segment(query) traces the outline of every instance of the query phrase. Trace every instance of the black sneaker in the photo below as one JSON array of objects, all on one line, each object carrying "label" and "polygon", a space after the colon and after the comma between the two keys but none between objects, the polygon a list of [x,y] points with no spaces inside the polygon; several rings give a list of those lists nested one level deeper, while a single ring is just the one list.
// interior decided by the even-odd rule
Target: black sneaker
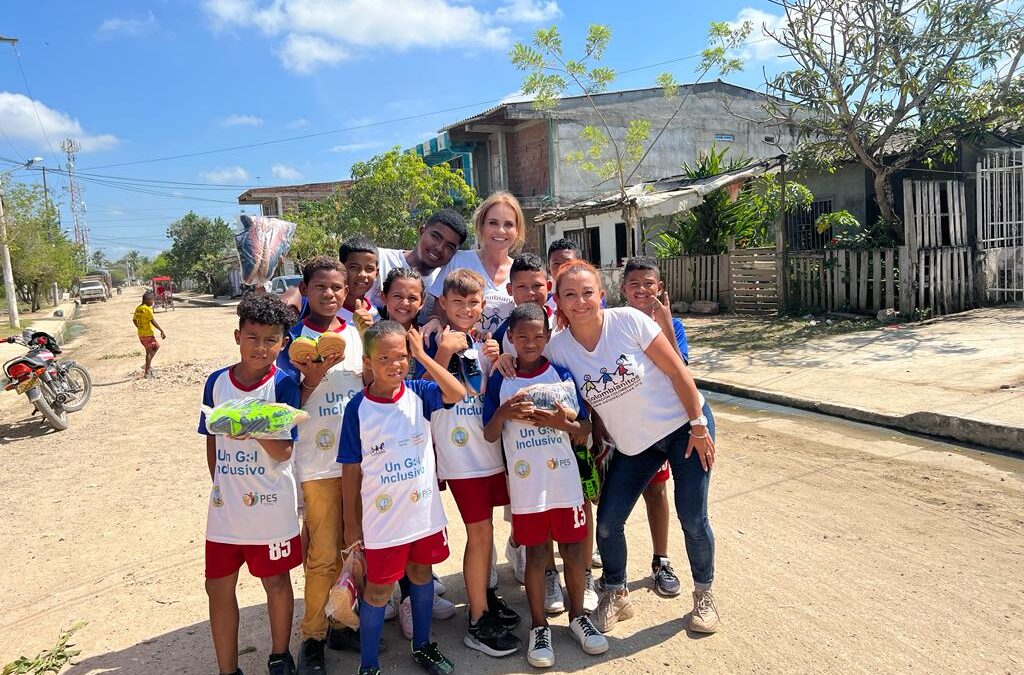
[{"label": "black sneaker", "polygon": [[520,624],[521,618],[515,611],[511,609],[503,599],[497,595],[496,589],[487,589],[487,601],[488,605],[487,612],[493,616],[503,625],[510,630],[514,629]]},{"label": "black sneaker", "polygon": [[[361,653],[361,644],[359,631],[346,627],[337,627],[331,626],[328,630],[326,645],[329,648],[336,651],[352,651],[357,653]],[[379,645],[379,653],[384,653],[386,650],[386,642],[382,636]]]},{"label": "black sneaker", "polygon": [[326,640],[318,640],[311,638],[303,641],[300,650],[300,655],[297,675],[324,675],[326,671],[325,658],[324,651]]},{"label": "black sneaker", "polygon": [[521,644],[520,639],[511,633],[508,628],[489,612],[484,612],[477,622],[468,624],[467,633],[464,639],[464,644],[468,647],[482,652],[490,657],[501,657],[509,655],[517,651]]},{"label": "black sneaker", "polygon": [[448,675],[454,672],[454,666],[452,662],[440,652],[437,644],[432,642],[428,642],[418,649],[413,649],[412,654],[413,660],[431,675]]},{"label": "black sneaker", "polygon": [[296,675],[295,664],[290,652],[286,652],[282,654],[272,654],[268,660],[268,671],[269,675]]}]

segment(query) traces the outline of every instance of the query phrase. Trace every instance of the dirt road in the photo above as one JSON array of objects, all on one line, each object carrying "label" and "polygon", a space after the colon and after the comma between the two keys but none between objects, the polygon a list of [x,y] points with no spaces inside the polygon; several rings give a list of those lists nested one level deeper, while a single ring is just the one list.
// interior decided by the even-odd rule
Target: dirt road
[{"label": "dirt road", "polygon": [[[629,523],[631,589],[639,614],[610,634],[611,650],[602,657],[584,657],[564,632],[565,616],[555,619],[556,672],[616,673],[1011,673],[1024,671],[1024,484],[1021,461],[963,454],[948,446],[854,425],[712,398],[719,424],[720,460],[713,483],[710,509],[717,540],[716,594],[723,617],[722,630],[703,638],[684,631],[689,599],[663,600],[649,589],[650,542],[642,504]],[[43,433],[24,400],[9,394],[0,397],[0,448],[7,470],[0,475],[0,540],[5,551],[0,582],[0,663],[52,645],[60,628],[80,619],[89,622],[76,639],[83,652],[68,673],[215,673],[202,580],[202,546],[208,482],[202,440],[194,433],[202,384],[208,371],[233,359],[233,309],[185,307],[156,316],[170,335],[156,361],[160,379],[140,381],[141,352],[129,320],[138,292],[84,310],[85,333],[68,351],[91,369],[96,385],[93,400],[61,434]],[[247,577],[241,583],[243,670],[264,673],[268,631],[258,583]],[[522,654],[497,662],[462,647],[462,613],[436,625],[435,636],[454,658],[459,673],[531,673]],[[396,626],[387,625],[386,673],[414,672]],[[454,602],[463,604],[458,553],[439,568]],[[499,568],[506,598],[525,615],[525,600],[501,555]],[[681,534],[674,528],[670,548],[677,571],[688,577]],[[448,504],[453,550],[460,553],[465,539],[453,504]],[[355,655],[330,653],[333,673],[355,672]],[[301,598],[301,573],[295,574],[296,594]],[[508,526],[497,523],[501,542]]]}]

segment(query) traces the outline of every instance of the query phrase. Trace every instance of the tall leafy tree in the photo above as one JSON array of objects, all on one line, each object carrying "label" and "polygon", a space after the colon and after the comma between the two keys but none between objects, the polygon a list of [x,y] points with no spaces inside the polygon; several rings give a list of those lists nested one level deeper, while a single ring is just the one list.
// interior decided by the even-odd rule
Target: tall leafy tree
[{"label": "tall leafy tree", "polygon": [[168,238],[172,240],[171,249],[167,252],[168,270],[176,279],[193,278],[204,291],[213,291],[217,284],[225,275],[224,257],[232,252],[234,243],[232,230],[223,219],[203,217],[191,211],[170,225],[167,231]]}]

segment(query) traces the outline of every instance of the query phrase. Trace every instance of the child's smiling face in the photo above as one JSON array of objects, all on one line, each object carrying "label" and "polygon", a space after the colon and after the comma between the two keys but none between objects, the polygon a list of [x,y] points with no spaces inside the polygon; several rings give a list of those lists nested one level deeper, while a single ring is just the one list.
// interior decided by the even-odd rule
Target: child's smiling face
[{"label": "child's smiling face", "polygon": [[409,355],[406,335],[393,333],[379,336],[372,345],[369,354],[364,355],[364,367],[370,368],[374,378],[373,386],[374,390],[392,391],[400,386],[409,371]]},{"label": "child's smiling face", "polygon": [[285,345],[285,331],[281,325],[268,325],[246,320],[235,332],[235,338],[240,350],[241,361],[249,370],[258,371],[267,368],[274,364]]},{"label": "child's smiling face", "polygon": [[534,303],[542,305],[547,301],[547,297],[551,286],[546,273],[542,271],[535,271],[525,270],[513,273],[508,284],[508,289],[513,298],[515,305],[521,305],[527,303]]},{"label": "child's smiling face", "polygon": [[630,272],[623,281],[622,289],[628,305],[643,312],[649,312],[655,299],[664,291],[664,285],[655,271],[638,269]]},{"label": "child's smiling face", "polygon": [[315,271],[308,284],[302,283],[299,288],[307,298],[311,314],[322,319],[329,317],[333,319],[345,301],[348,289],[344,273],[339,270],[327,269]]},{"label": "child's smiling face", "polygon": [[389,318],[407,327],[413,324],[423,304],[423,284],[420,279],[406,278],[393,278],[385,299]]},{"label": "child's smiling face", "polygon": [[376,279],[377,271],[377,257],[374,253],[362,252],[356,252],[349,254],[344,264],[347,272],[349,285],[349,293],[356,298],[364,298]]},{"label": "child's smiling face", "polygon": [[484,310],[484,300],[482,291],[464,295],[451,291],[437,299],[441,308],[445,313],[449,325],[460,331],[469,331],[478,321]]},{"label": "child's smiling face", "polygon": [[549,331],[546,321],[536,320],[520,320],[508,329],[509,339],[514,347],[520,363],[534,364],[541,359],[549,338]]}]

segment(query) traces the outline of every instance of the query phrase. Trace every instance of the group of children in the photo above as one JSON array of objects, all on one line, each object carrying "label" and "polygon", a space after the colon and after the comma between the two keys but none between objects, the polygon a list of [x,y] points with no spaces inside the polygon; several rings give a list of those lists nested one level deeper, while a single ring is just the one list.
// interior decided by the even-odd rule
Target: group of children
[{"label": "group of children", "polygon": [[[526,252],[513,260],[507,288],[517,307],[493,334],[479,331],[487,281],[475,271],[458,267],[447,274],[433,310],[420,272],[397,264],[378,280],[378,249],[364,236],[343,243],[338,260],[318,256],[304,265],[300,306],[294,309],[272,294],[249,294],[238,304],[239,363],[211,374],[204,389],[205,407],[248,396],[288,404],[308,412],[309,420],[271,440],[211,435],[200,417],[212,480],[206,540],[206,584],[219,673],[237,674],[238,607],[234,589],[242,562],[265,585],[272,638],[270,675],[326,673],[324,647],[360,651],[359,675],[378,674],[384,621],[398,615],[415,661],[428,673],[443,675],[454,671],[452,662],[430,638],[431,621],[455,613],[431,567],[449,558],[447,520],[439,492],[449,489],[467,530],[462,574],[467,596],[466,646],[497,658],[517,652],[523,643],[514,633],[521,619],[498,594],[493,523],[495,509],[501,507],[513,527],[505,552],[526,592],[531,622],[526,657],[535,668],[554,665],[553,640],[546,616],[566,609],[552,548],[557,541],[564,568],[570,635],[587,655],[607,652],[608,642],[587,617],[598,603],[591,567],[601,565],[594,547],[592,506],[583,494],[575,446],[594,444],[597,455],[610,446],[572,385],[574,404],[540,407],[524,388],[572,382],[571,374],[546,359],[545,346],[558,325],[549,281],[561,265],[581,255],[573,243],[562,239],[551,245],[547,261]],[[669,312],[655,261],[638,257],[627,264],[622,289],[628,304],[654,318],[687,360],[686,333]],[[360,547],[365,554],[366,583],[359,606],[359,632],[332,625],[324,607],[342,566],[343,551]],[[681,589],[667,556],[668,504],[665,492],[667,466],[644,492],[654,545],[652,572],[658,594],[676,596]],[[327,332],[340,334],[346,344],[343,353],[297,361],[289,358],[288,342],[303,337],[315,339]],[[290,570],[302,564],[305,572],[305,605],[297,667],[289,651],[293,606]],[[440,318],[444,328],[424,342],[419,326],[432,314]],[[461,244],[467,234],[453,226]]]}]

